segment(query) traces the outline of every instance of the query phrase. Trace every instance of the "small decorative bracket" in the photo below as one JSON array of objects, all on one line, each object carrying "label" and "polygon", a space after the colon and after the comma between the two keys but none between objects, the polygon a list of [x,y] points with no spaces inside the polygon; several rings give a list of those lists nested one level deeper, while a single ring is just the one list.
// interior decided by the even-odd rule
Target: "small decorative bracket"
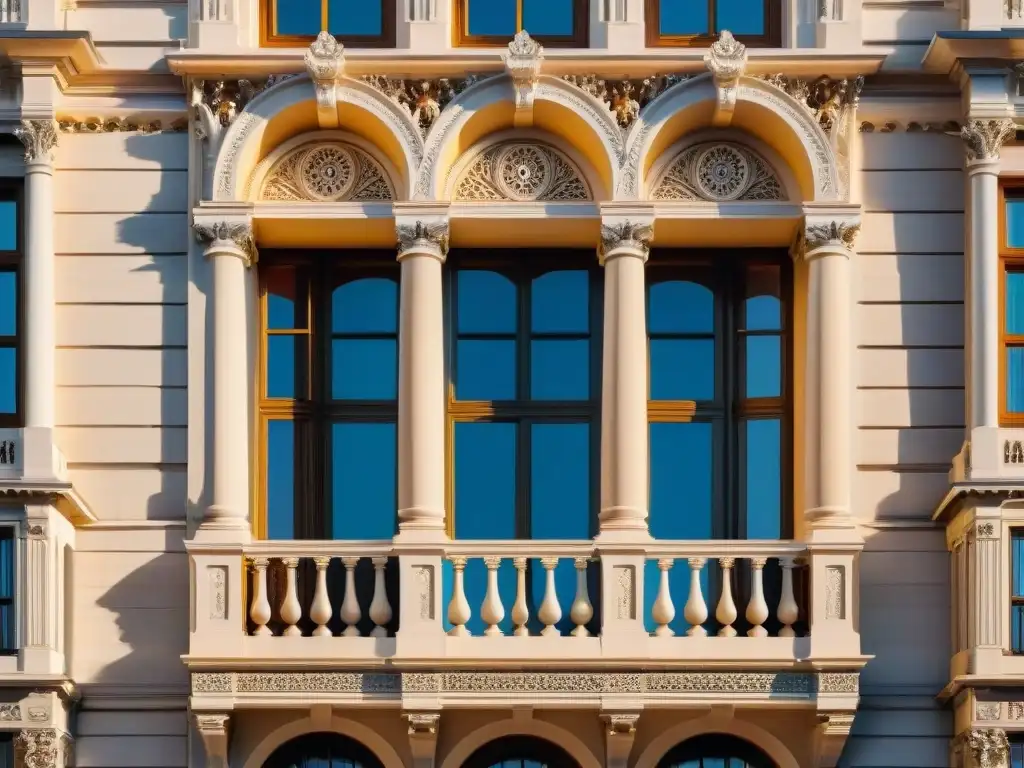
[{"label": "small decorative bracket", "polygon": [[434,712],[432,713],[408,713],[404,715],[408,723],[408,733],[414,768],[433,768],[435,759],[440,713]]},{"label": "small decorative bracket", "polygon": [[227,763],[229,739],[228,730],[229,715],[225,713],[216,713],[214,714],[196,714],[195,719],[197,728],[204,744],[209,768],[227,768]]},{"label": "small decorative bracket", "polygon": [[509,45],[505,58],[506,71],[512,80],[515,92],[515,104],[514,127],[532,127],[534,118],[533,112],[536,90],[544,54],[543,47],[531,38],[526,30],[520,30]]},{"label": "small decorative bracket", "polygon": [[638,712],[625,713],[602,714],[601,718],[606,727],[606,751],[608,768],[625,768],[634,742],[637,722],[640,716]]},{"label": "small decorative bracket", "polygon": [[704,63],[712,75],[717,91],[717,99],[711,124],[718,127],[727,127],[731,124],[736,105],[739,80],[744,73],[747,59],[746,47],[735,39],[729,30],[723,30],[718,40],[712,44],[704,57]]},{"label": "small decorative bracket", "polygon": [[815,764],[820,768],[835,768],[838,762],[853,725],[854,714],[849,712],[827,713],[820,716],[819,727],[816,740],[816,750],[817,760]]},{"label": "small decorative bracket", "polygon": [[316,97],[319,126],[324,130],[337,128],[339,124],[337,105],[337,81],[343,74],[345,65],[344,48],[330,33],[322,30],[303,56],[307,72],[314,85]]}]

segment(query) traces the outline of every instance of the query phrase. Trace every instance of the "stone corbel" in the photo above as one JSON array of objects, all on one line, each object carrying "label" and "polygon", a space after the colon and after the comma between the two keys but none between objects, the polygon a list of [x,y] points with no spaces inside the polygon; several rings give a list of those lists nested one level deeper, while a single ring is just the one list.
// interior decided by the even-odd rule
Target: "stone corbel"
[{"label": "stone corbel", "polygon": [[408,723],[408,735],[413,762],[413,768],[433,768],[435,759],[440,713],[435,712],[431,713],[408,713],[404,715]]},{"label": "stone corbel", "polygon": [[230,716],[226,713],[215,713],[211,714],[195,714],[196,726],[205,748],[208,768],[228,768],[228,753],[229,743],[228,724]]},{"label": "stone corbel", "polygon": [[727,127],[731,124],[737,101],[737,91],[740,78],[744,73],[747,59],[746,47],[735,39],[729,30],[723,30],[718,40],[712,44],[704,57],[705,65],[711,73],[717,90],[717,97],[712,120],[713,125],[719,127]]},{"label": "stone corbel", "polygon": [[636,726],[640,713],[625,713],[603,714],[601,718],[606,727],[606,751],[608,768],[626,768],[635,738]]},{"label": "stone corbel", "polygon": [[534,105],[537,85],[544,55],[543,46],[532,39],[526,30],[521,30],[514,37],[505,56],[505,66],[507,74],[512,78],[515,95],[515,106],[514,123],[515,127],[532,127],[534,118]]},{"label": "stone corbel", "polygon": [[962,762],[964,768],[1009,768],[1009,745],[1006,730],[995,728],[967,730],[960,734],[953,740],[952,751]]},{"label": "stone corbel", "polygon": [[304,60],[307,72],[314,85],[316,97],[318,121],[321,129],[333,129],[339,126],[337,103],[337,81],[343,75],[345,63],[343,45],[326,31],[321,31],[304,55]]},{"label": "stone corbel", "polygon": [[840,713],[829,713],[820,715],[820,721],[815,743],[816,761],[815,765],[819,768],[835,768],[838,762],[853,725],[854,715],[851,711]]}]

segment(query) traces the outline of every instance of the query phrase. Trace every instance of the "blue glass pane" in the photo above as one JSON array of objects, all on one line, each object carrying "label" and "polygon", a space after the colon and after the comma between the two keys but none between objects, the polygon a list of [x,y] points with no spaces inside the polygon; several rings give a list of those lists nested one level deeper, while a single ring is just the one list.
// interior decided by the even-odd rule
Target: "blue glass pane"
[{"label": "blue glass pane", "polygon": [[1009,199],[1006,203],[1006,218],[1007,244],[1009,247],[1016,248],[1024,247],[1024,198],[1019,199]]},{"label": "blue glass pane", "polygon": [[764,0],[716,0],[715,9],[716,19],[715,32],[718,33],[726,29],[730,30],[734,35],[762,35],[765,31],[765,7]]},{"label": "blue glass pane", "polygon": [[517,326],[517,294],[515,284],[505,276],[494,272],[475,270],[461,270],[457,273],[458,289],[458,332],[463,333],[515,333]]},{"label": "blue glass pane", "polygon": [[18,211],[16,202],[8,200],[4,201],[0,201],[0,251],[14,251],[18,248],[17,237]]},{"label": "blue glass pane", "polygon": [[515,518],[516,496],[516,444],[517,424],[504,422],[457,422],[454,426],[454,490],[455,534],[460,539],[477,539],[514,538],[516,534]]},{"label": "blue glass pane", "polygon": [[339,37],[348,36],[379,36],[382,32],[382,3],[378,0],[328,0],[328,31],[332,34]]},{"label": "blue glass pane", "polygon": [[345,283],[334,289],[332,296],[332,333],[397,333],[398,299],[398,285],[394,280],[383,278],[367,278]]},{"label": "blue glass pane", "polygon": [[332,344],[332,398],[338,400],[352,399],[359,400],[394,400],[397,396],[397,342],[393,339],[333,339]]},{"label": "blue glass pane", "polygon": [[715,343],[713,339],[651,339],[649,343],[650,367],[650,400],[713,400],[715,392]]},{"label": "blue glass pane", "polygon": [[650,423],[650,531],[655,538],[704,540],[711,538],[713,479],[712,473],[713,437],[712,424],[705,422]]},{"label": "blue glass pane", "polygon": [[782,477],[781,454],[781,421],[777,419],[747,420],[745,429],[746,475],[745,503],[746,509],[746,538],[751,539],[781,539],[781,489]]},{"label": "blue glass pane", "polygon": [[467,28],[469,35],[476,36],[506,36],[510,38],[517,32],[517,19],[516,0],[467,0],[468,13]]},{"label": "blue glass pane", "polygon": [[316,36],[321,30],[321,0],[275,0],[276,18],[276,33],[280,35],[297,35],[302,36],[309,35]]},{"label": "blue glass pane", "polygon": [[531,341],[531,397],[535,400],[585,400],[589,398],[590,364],[589,366],[590,345],[588,340],[552,340],[547,339]]},{"label": "blue glass pane", "polygon": [[585,539],[591,537],[591,493],[590,470],[591,464],[590,425],[586,423],[536,423],[531,426],[531,535],[537,539]]},{"label": "blue glass pane", "polygon": [[14,336],[17,331],[17,316],[18,312],[17,293],[17,274],[12,271],[0,271],[0,336]]},{"label": "blue glass pane", "polygon": [[335,539],[390,539],[396,531],[396,425],[392,423],[335,423],[332,427],[332,532]]},{"label": "blue glass pane", "polygon": [[1011,741],[1010,755],[1011,761],[1011,768],[1024,768],[1024,743]]},{"label": "blue glass pane", "polygon": [[516,345],[515,341],[487,340],[459,340],[457,347],[456,376],[456,399],[461,400],[511,400],[516,398]]},{"label": "blue glass pane", "polygon": [[568,37],[572,35],[574,30],[574,0],[523,0],[523,28],[530,32],[532,36],[542,36],[547,35]]},{"label": "blue glass pane", "polygon": [[1024,272],[1008,271],[1006,275],[1005,296],[1005,332],[1011,335],[1024,334]]},{"label": "blue glass pane", "polygon": [[288,330],[306,328],[306,299],[304,290],[300,296],[295,269],[290,267],[274,267],[269,269],[266,278],[266,328],[273,330]]},{"label": "blue glass pane", "polygon": [[779,267],[768,265],[753,265],[747,268],[746,281],[746,298],[744,302],[744,310],[743,327],[747,330],[782,330],[781,276]]},{"label": "blue glass pane", "polygon": [[286,540],[295,538],[294,518],[295,500],[295,422],[286,420],[270,420],[267,425],[267,465],[266,469],[267,485],[266,511],[267,525],[267,538],[274,540]]},{"label": "blue glass pane", "polygon": [[1024,597],[1024,536],[1015,533],[1012,539],[1011,557],[1012,561],[1012,595],[1015,597]]},{"label": "blue glass pane", "polygon": [[589,329],[589,291],[590,285],[589,274],[582,270],[549,272],[533,280],[531,302],[531,328],[533,332],[549,332],[586,333]]},{"label": "blue glass pane", "polygon": [[708,3],[701,0],[660,0],[660,31],[662,35],[684,35],[707,34],[710,28],[710,23],[708,15]]},{"label": "blue glass pane", "polygon": [[0,347],[0,413],[7,414],[13,414],[17,412],[17,386],[18,380],[16,356],[16,349],[11,347]]},{"label": "blue glass pane", "polygon": [[11,529],[7,528],[0,537],[0,599],[9,600],[14,598],[14,592],[15,557],[14,540]]},{"label": "blue glass pane", "polygon": [[1007,412],[1018,413],[1024,412],[1024,348],[1020,347],[1007,348],[1006,401]]},{"label": "blue glass pane", "polygon": [[748,336],[745,340],[746,353],[745,370],[745,396],[749,398],[777,397],[782,395],[782,382],[781,367],[782,363],[781,340],[779,336]]},{"label": "blue glass pane", "polygon": [[714,329],[714,295],[711,290],[702,284],[684,281],[665,281],[651,284],[649,290],[648,325],[650,333],[712,333]]},{"label": "blue glass pane", "polygon": [[1011,607],[1011,650],[1015,653],[1024,653],[1024,605],[1015,605]]},{"label": "blue glass pane", "polygon": [[296,351],[299,344],[305,344],[307,340],[306,336],[281,335],[268,335],[267,340],[267,365],[266,376],[267,398],[298,398],[301,386],[301,377],[297,368],[297,358]]}]

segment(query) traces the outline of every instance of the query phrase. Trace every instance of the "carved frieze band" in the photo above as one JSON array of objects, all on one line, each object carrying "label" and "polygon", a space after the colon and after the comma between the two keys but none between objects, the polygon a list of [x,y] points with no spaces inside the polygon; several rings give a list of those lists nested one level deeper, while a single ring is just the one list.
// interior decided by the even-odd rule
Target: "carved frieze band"
[{"label": "carved frieze band", "polygon": [[64,768],[71,763],[71,740],[68,735],[56,729],[48,728],[22,730],[15,739],[15,748],[21,752],[21,765],[25,768]]},{"label": "carved frieze band", "polygon": [[973,163],[998,160],[1001,147],[1008,140],[1014,136],[1016,128],[1012,119],[970,120],[961,130],[961,136],[964,141],[968,162]]},{"label": "carved frieze band", "polygon": [[649,253],[650,243],[653,237],[653,227],[648,223],[639,223],[627,221],[621,223],[601,226],[601,243],[599,251],[599,255],[602,262],[611,254],[617,251],[630,250],[646,258]]}]

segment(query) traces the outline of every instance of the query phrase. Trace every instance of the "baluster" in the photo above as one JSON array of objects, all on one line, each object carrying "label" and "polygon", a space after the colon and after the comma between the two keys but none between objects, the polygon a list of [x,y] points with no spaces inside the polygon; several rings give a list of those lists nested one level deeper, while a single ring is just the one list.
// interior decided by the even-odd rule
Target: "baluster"
[{"label": "baluster", "polygon": [[342,562],[345,568],[345,585],[343,601],[340,609],[339,616],[346,626],[341,635],[348,637],[357,637],[361,635],[357,625],[361,618],[361,611],[357,597],[355,579],[355,569],[361,557],[342,557]]},{"label": "baluster", "polygon": [[251,561],[254,571],[253,587],[254,591],[252,603],[250,610],[250,618],[256,626],[253,634],[258,636],[271,635],[271,631],[267,625],[271,618],[271,607],[267,595],[268,590],[267,583],[267,569],[269,565],[269,558],[253,558]]},{"label": "baluster", "polygon": [[708,620],[708,607],[702,593],[701,578],[702,571],[706,563],[706,558],[698,557],[692,557],[687,559],[690,569],[690,585],[688,598],[684,608],[684,617],[690,626],[686,634],[692,637],[705,637],[707,632],[703,625]]},{"label": "baluster", "polygon": [[486,593],[480,609],[480,616],[487,625],[483,635],[490,636],[501,636],[503,633],[497,625],[504,619],[505,612],[501,600],[498,584],[498,571],[502,558],[498,556],[485,556],[484,561],[487,571],[487,580]]},{"label": "baluster", "polygon": [[296,626],[301,617],[301,606],[298,599],[297,590],[297,575],[296,571],[299,561],[298,557],[286,557],[281,560],[286,568],[286,593],[280,609],[280,616],[286,626],[282,634],[286,636],[301,636],[301,630]]},{"label": "baluster", "polygon": [[735,557],[720,557],[719,562],[721,573],[722,586],[720,599],[716,611],[716,618],[722,626],[717,635],[724,637],[735,637],[737,633],[732,625],[737,618],[737,609],[732,594],[731,578],[732,570],[735,564]]},{"label": "baluster", "polygon": [[314,596],[310,608],[310,618],[317,624],[317,628],[312,632],[313,636],[331,636],[331,631],[326,625],[330,621],[332,610],[328,594],[326,578],[326,572],[330,562],[330,557],[320,556],[314,558],[316,569],[316,580]]},{"label": "baluster", "polygon": [[448,620],[453,625],[448,634],[452,636],[469,636],[466,626],[471,617],[471,611],[465,594],[464,583],[464,571],[467,561],[466,557],[458,556],[449,558],[453,568],[453,593],[448,608]]},{"label": "baluster", "polygon": [[529,619],[529,611],[527,599],[526,579],[527,557],[514,557],[513,563],[517,573],[517,586],[516,599],[511,612],[512,621],[515,626],[514,636],[528,636],[529,631],[526,625]]},{"label": "baluster", "polygon": [[386,556],[371,558],[375,573],[373,598],[369,607],[369,617],[375,625],[369,634],[373,637],[387,637],[386,625],[390,622],[393,616],[386,589],[385,570],[388,560]]},{"label": "baluster", "polygon": [[781,595],[777,613],[777,618],[783,626],[779,632],[779,637],[795,637],[795,631],[792,626],[797,620],[799,616],[799,609],[794,595],[793,578],[794,557],[780,558],[782,571],[782,582]]},{"label": "baluster", "polygon": [[669,571],[674,566],[674,558],[665,558],[657,560],[657,566],[660,572],[658,593],[652,608],[652,617],[657,626],[654,632],[655,636],[674,636],[674,631],[667,625],[675,618],[675,608],[670,594]]},{"label": "baluster", "polygon": [[558,600],[555,584],[554,571],[559,561],[559,557],[547,557],[540,560],[542,566],[546,572],[545,595],[537,615],[544,626],[540,634],[546,636],[561,634],[555,626],[562,618],[562,612]]},{"label": "baluster", "polygon": [[751,558],[751,595],[746,612],[746,619],[751,625],[747,632],[748,637],[766,637],[768,633],[763,626],[769,615],[769,610],[764,596],[763,581],[763,570],[767,562],[766,558]]},{"label": "baluster", "polygon": [[593,618],[594,612],[589,596],[587,580],[587,570],[589,557],[583,556],[574,558],[577,575],[576,596],[570,611],[570,618],[576,626],[570,634],[577,637],[586,637],[591,635],[585,625]]}]

